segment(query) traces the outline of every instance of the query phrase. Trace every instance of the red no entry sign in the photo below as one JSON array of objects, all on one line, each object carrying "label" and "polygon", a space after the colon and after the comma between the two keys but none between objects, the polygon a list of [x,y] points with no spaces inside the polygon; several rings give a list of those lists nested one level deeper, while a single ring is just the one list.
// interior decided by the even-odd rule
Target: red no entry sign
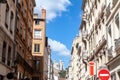
[{"label": "red no entry sign", "polygon": [[108,80],[110,77],[110,72],[106,69],[101,69],[98,74],[98,76],[100,79],[101,80]]}]

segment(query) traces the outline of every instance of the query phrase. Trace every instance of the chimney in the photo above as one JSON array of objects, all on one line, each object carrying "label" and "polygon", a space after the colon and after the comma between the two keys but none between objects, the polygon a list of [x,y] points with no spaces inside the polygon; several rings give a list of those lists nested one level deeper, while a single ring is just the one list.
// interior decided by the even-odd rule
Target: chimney
[{"label": "chimney", "polygon": [[44,9],[42,9],[42,19],[46,19],[46,10]]}]

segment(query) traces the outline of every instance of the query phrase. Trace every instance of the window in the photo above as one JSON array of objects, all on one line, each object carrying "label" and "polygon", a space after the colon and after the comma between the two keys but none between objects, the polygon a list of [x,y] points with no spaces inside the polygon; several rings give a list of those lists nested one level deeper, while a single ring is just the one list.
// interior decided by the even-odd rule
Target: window
[{"label": "window", "polygon": [[8,53],[7,60],[8,58],[7,62],[7,65],[10,66],[11,56],[11,47],[9,45],[8,49]]},{"label": "window", "polygon": [[119,28],[119,12],[115,17],[115,22],[118,28]]},{"label": "window", "polygon": [[111,24],[108,29],[108,32],[111,38]]},{"label": "window", "polygon": [[116,80],[116,75],[114,74],[111,75],[111,80]]},{"label": "window", "polygon": [[35,61],[35,70],[38,71],[40,70],[40,61]]},{"label": "window", "polygon": [[15,3],[15,0],[12,1]]},{"label": "window", "polygon": [[38,25],[40,24],[40,21],[39,20],[35,20],[35,24]]},{"label": "window", "polygon": [[40,44],[34,44],[34,52],[40,52]]},{"label": "window", "polygon": [[5,19],[5,25],[7,29],[8,27],[8,23],[7,25],[9,13],[9,7],[7,3],[6,8]]},{"label": "window", "polygon": [[3,76],[1,74],[0,76],[0,80],[3,80]]},{"label": "window", "polygon": [[3,44],[2,55],[2,62],[6,63],[5,62],[6,58],[5,59],[6,55],[6,42],[4,40]]},{"label": "window", "polygon": [[39,80],[39,77],[32,77],[32,80]]},{"label": "window", "polygon": [[34,33],[34,38],[41,38],[42,34],[41,36],[42,32],[41,30],[35,30]]},{"label": "window", "polygon": [[10,33],[12,34],[13,23],[13,19],[14,17],[13,12],[11,12],[10,23]]}]

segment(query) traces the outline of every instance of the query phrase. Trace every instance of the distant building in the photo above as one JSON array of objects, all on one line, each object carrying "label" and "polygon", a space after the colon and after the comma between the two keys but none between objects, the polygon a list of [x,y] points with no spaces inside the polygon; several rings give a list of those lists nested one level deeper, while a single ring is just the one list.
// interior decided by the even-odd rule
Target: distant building
[{"label": "distant building", "polygon": [[54,60],[53,67],[53,72],[54,80],[58,80],[59,78],[59,63],[55,61]]},{"label": "distant building", "polygon": [[48,58],[48,80],[54,80],[53,71],[53,61],[52,63],[51,55],[49,55]]},{"label": "distant building", "polygon": [[68,65],[68,70],[66,72],[66,80],[72,80],[72,69],[71,64],[69,67]]},{"label": "distant building", "polygon": [[59,65],[59,70],[62,70],[60,71],[64,70],[64,63],[61,59]]},{"label": "distant building", "polygon": [[64,67],[64,63],[61,59],[60,62],[54,61],[53,66],[54,78],[54,80],[59,80],[59,73],[61,70],[65,70],[63,69]]}]

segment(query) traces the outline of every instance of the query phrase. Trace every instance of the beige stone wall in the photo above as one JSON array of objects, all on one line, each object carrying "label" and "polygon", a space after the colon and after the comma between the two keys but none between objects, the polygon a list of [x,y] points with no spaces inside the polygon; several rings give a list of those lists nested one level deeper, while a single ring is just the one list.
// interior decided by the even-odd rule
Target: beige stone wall
[{"label": "beige stone wall", "polygon": [[[35,22],[33,22],[33,37],[32,50],[32,55],[37,56],[43,56],[44,54],[45,47],[45,43],[46,31],[46,22],[44,21],[40,21],[39,25],[35,25]],[[42,35],[41,39],[36,40],[35,38],[34,40],[34,30],[41,30],[42,34]],[[34,44],[36,43],[40,44],[40,53],[36,54],[34,52]],[[38,17],[38,16],[35,16],[35,19],[40,19]],[[45,16],[47,14],[43,13],[41,14]],[[43,19],[45,20],[45,17],[40,18]],[[37,17],[38,18],[36,18],[36,17]]]},{"label": "beige stone wall", "polygon": [[[120,3],[119,0],[113,0],[109,1],[109,0],[104,1],[100,1],[92,0],[94,1],[86,0],[88,1],[83,1],[83,12],[84,10],[83,16],[83,20],[81,25],[81,29],[80,29],[83,41],[82,44],[83,50],[87,51],[86,58],[87,59],[83,59],[87,64],[87,71],[89,74],[89,61],[94,61],[95,63],[95,74],[98,78],[98,71],[102,68],[107,68],[108,65],[113,65],[115,64],[111,63],[111,60],[114,60],[115,63],[116,59],[116,53],[115,49],[116,49],[115,43],[115,39],[118,39],[120,36],[120,32],[119,30],[120,26],[117,27],[116,23],[115,22],[116,19],[115,18],[120,11],[120,6],[119,8]],[[110,72],[113,73],[115,69],[118,69],[119,66],[114,66],[114,69]],[[119,13],[119,18],[117,23],[120,23],[120,15]],[[118,78],[117,78],[113,80],[118,80]],[[112,68],[113,67],[109,67],[108,69]],[[84,49],[85,45],[87,47]],[[118,74],[115,75],[118,77]],[[81,53],[84,54],[84,53],[85,52]],[[93,78],[91,77],[90,77],[91,79]],[[89,2],[89,6],[88,4]],[[86,76],[85,78],[87,78]],[[93,4],[95,5],[92,5]]]},{"label": "beige stone wall", "polygon": [[80,59],[79,61],[81,53],[80,49],[81,43],[81,38],[82,37],[78,36],[73,40],[72,48],[71,57],[72,57],[71,62],[72,73],[71,74],[71,78],[75,80],[78,80],[80,75],[79,73],[80,69]]},{"label": "beige stone wall", "polygon": [[[8,25],[8,29],[5,25],[5,21],[6,7],[6,3],[0,3],[0,75],[3,75],[4,76],[4,80],[7,80],[6,75],[10,72],[12,71],[12,67],[11,66],[13,66],[13,50],[14,50],[13,46],[14,40],[14,36],[15,22],[15,9],[16,11],[15,7],[14,9],[15,5],[13,2],[14,1],[8,0],[7,3],[9,7],[9,12],[7,13],[9,13],[7,25]],[[2,56],[3,44],[4,40],[6,43],[6,50],[5,63],[2,62]],[[7,65],[8,61],[8,54],[9,54],[8,49],[9,45],[11,48],[11,55],[9,57],[11,57],[10,64],[10,66],[9,66]],[[10,26],[10,22],[11,10],[13,13],[13,24],[14,25]]]}]

